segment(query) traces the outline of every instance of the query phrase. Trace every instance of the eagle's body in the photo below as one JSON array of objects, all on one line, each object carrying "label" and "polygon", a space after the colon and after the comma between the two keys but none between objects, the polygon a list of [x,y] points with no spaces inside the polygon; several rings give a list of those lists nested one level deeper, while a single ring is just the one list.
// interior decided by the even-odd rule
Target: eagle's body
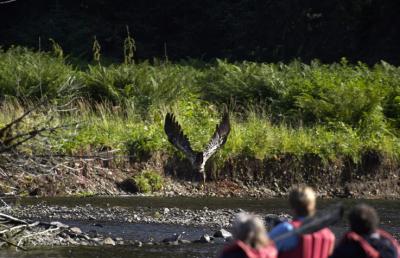
[{"label": "eagle's body", "polygon": [[218,149],[224,145],[226,141],[230,131],[230,126],[229,117],[228,113],[225,113],[219,125],[217,125],[216,130],[213,135],[210,141],[203,152],[194,151],[191,147],[187,136],[183,132],[182,128],[176,120],[173,114],[169,113],[166,115],[164,129],[168,137],[168,140],[178,149],[183,152],[190,162],[193,168],[202,174],[203,179],[203,183],[205,183],[206,177],[205,169],[205,165],[207,161]]}]

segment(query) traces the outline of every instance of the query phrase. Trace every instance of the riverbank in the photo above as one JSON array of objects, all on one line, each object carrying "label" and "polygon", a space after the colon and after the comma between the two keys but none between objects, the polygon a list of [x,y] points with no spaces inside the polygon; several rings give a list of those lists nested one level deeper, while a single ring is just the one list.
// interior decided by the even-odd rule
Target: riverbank
[{"label": "riverbank", "polygon": [[[175,197],[171,198],[159,197],[127,197],[123,198],[107,197],[94,197],[78,198],[67,197],[63,198],[24,198],[14,202],[7,201],[11,206],[1,208],[1,214],[5,213],[33,225],[33,230],[26,226],[30,230],[25,234],[30,235],[45,232],[52,234],[39,234],[38,238],[32,237],[32,241],[27,241],[26,246],[93,246],[97,247],[108,245],[140,247],[153,246],[165,246],[209,243],[218,245],[217,250],[228,240],[232,220],[236,213],[244,211],[256,213],[265,219],[266,224],[269,230],[277,219],[289,219],[289,210],[285,199],[278,199],[218,198],[195,198]],[[397,215],[400,208],[398,201],[370,200],[365,201],[376,208],[381,218],[381,227],[393,234],[398,240],[400,236],[399,219]],[[327,213],[338,200],[326,200],[319,200],[319,209]],[[346,229],[346,221],[344,220],[332,228],[338,238]],[[349,200],[344,200],[343,204],[346,211],[359,201]],[[207,245],[206,249],[216,249]]]},{"label": "riverbank", "polygon": [[[63,56],[16,47],[0,51],[0,146],[0,193],[4,195],[37,196],[77,196],[142,194],[166,196],[238,196],[273,197],[285,195],[293,184],[309,184],[323,197],[376,198],[400,198],[399,82],[399,68],[383,62],[372,67],[361,64],[351,65],[344,58],[340,63],[324,64],[317,62],[306,64],[298,62],[272,64],[244,62],[235,63],[219,60],[210,64],[149,62],[117,64],[105,66],[98,62],[85,68],[72,67]],[[231,130],[227,142],[206,164],[207,184],[201,191],[198,185],[200,178],[180,152],[169,143],[163,129],[166,112],[173,112],[189,139],[192,149],[199,151],[204,149],[221,118],[221,112],[229,108]],[[27,115],[11,127],[6,125],[23,114]]]},{"label": "riverbank", "polygon": [[[366,158],[359,164],[344,159],[341,163],[326,163],[315,157],[306,156],[302,159],[297,159],[291,156],[279,156],[271,159],[239,158],[235,160],[228,160],[219,170],[210,171],[209,179],[205,187],[201,188],[197,174],[190,170],[185,160],[181,161],[176,158],[173,164],[167,155],[156,155],[145,162],[139,162],[132,165],[129,161],[113,160],[102,161],[98,160],[54,158],[50,161],[43,160],[30,162],[30,157],[23,159],[9,160],[7,169],[0,174],[0,190],[2,195],[11,196],[97,196],[145,195],[150,196],[181,196],[200,197],[205,196],[228,197],[245,197],[266,198],[286,196],[292,185],[304,183],[312,186],[322,198],[339,198],[396,199],[400,198],[400,183],[397,165],[384,158],[378,158],[375,165],[371,165],[371,160]],[[144,193],[139,191],[135,177],[143,171],[151,170],[162,177],[162,186],[159,191]],[[56,166],[54,170],[50,171],[44,168]]]},{"label": "riverbank", "polygon": [[[20,205],[2,208],[0,214],[3,224],[0,228],[0,247],[6,245],[22,250],[50,246],[112,246],[119,245],[140,247],[144,245],[175,245],[197,243],[215,243],[222,244],[232,239],[232,234],[226,230],[230,228],[233,217],[243,209],[221,209],[213,210],[206,207],[200,210],[196,210],[177,208],[168,208],[136,207],[132,208],[120,207],[113,207],[103,208],[90,205],[69,207],[41,203],[36,205]],[[288,216],[284,214],[280,215],[268,214],[265,221],[269,227],[279,218],[284,219]],[[138,231],[142,228],[154,228],[153,233],[131,235],[126,233],[136,227]],[[170,235],[165,235],[166,228],[169,228]],[[157,229],[164,233],[158,233]]]}]

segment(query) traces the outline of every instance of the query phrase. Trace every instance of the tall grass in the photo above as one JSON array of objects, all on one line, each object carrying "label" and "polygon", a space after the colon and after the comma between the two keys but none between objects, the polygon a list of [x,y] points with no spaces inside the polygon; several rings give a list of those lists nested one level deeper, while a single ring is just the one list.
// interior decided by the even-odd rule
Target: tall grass
[{"label": "tall grass", "polygon": [[47,53],[33,52],[21,47],[16,47],[5,51],[0,49],[0,96],[14,96],[21,99],[28,98],[34,98],[38,99],[44,96],[51,98],[55,98],[59,97],[59,92],[67,88],[71,88],[75,83],[77,73],[70,65],[66,64],[63,58],[53,56]]},{"label": "tall grass", "polygon": [[177,65],[171,66],[163,65],[153,66],[146,62],[139,64],[133,64],[113,65],[106,67],[99,65],[93,66],[89,66],[87,71],[80,72],[80,79],[85,88],[84,92],[88,98],[97,101],[108,100],[115,104],[119,104],[127,102],[134,103],[137,108],[146,109],[155,104],[159,105],[171,103],[180,96],[184,97],[191,93],[196,77],[196,70],[190,67]]},{"label": "tall grass", "polygon": [[[306,154],[315,154],[325,161],[332,160],[345,156],[352,158],[355,162],[359,161],[363,151],[372,149],[389,155],[393,158],[398,158],[400,153],[400,142],[398,138],[390,134],[379,135],[379,140],[365,136],[362,130],[352,128],[343,124],[341,128],[337,127],[333,130],[331,126],[318,125],[311,127],[300,127],[294,128],[283,123],[277,124],[271,122],[269,118],[263,114],[247,111],[241,115],[233,113],[231,117],[232,129],[229,139],[223,149],[217,153],[217,160],[221,161],[241,155],[246,155],[262,159],[282,154],[288,154],[299,156]],[[65,130],[59,131],[56,137],[50,141],[51,146],[50,151],[54,153],[65,153],[69,154],[92,153],[99,151],[106,147],[116,150],[121,154],[129,154],[132,143],[138,143],[135,148],[153,152],[160,152],[172,154],[176,152],[167,139],[163,130],[164,115],[168,109],[153,109],[145,118],[137,113],[134,107],[127,107],[123,110],[106,103],[93,105],[86,102],[78,102],[76,111],[56,117],[54,124],[80,122],[80,126]],[[178,119],[196,150],[202,150],[208,142],[219,119],[219,113],[215,106],[201,102],[187,102],[181,101],[168,108],[178,115]],[[0,124],[4,124],[9,117],[2,115],[0,119]],[[35,119],[44,119],[45,113],[35,115]],[[14,110],[19,113],[23,112],[22,106],[17,106]],[[13,109],[7,104],[1,111]]]},{"label": "tall grass", "polygon": [[[246,62],[234,63],[219,60],[211,64],[200,65],[196,62],[185,61],[180,64],[144,62],[105,66],[100,64],[90,65],[84,70],[73,67],[60,55],[33,52],[22,48],[14,48],[0,52],[0,87],[1,99],[16,98],[23,103],[27,100],[33,101],[44,96],[51,100],[79,98],[73,105],[76,110],[58,117],[58,123],[80,122],[80,127],[63,131],[58,139],[52,141],[52,151],[66,153],[100,150],[104,145],[128,154],[130,146],[138,143],[148,150],[174,153],[164,134],[162,126],[165,113],[170,110],[175,113],[196,149],[202,149],[207,143],[218,121],[222,104],[228,104],[232,113],[232,132],[223,150],[218,153],[218,158],[223,159],[237,155],[246,154],[262,158],[285,153],[300,155],[310,152],[328,161],[344,155],[357,160],[365,149],[376,149],[398,158],[400,152],[400,142],[398,138],[400,122],[400,69],[385,62],[369,67],[361,63],[355,65],[347,63],[345,59],[338,63],[322,64],[316,61],[309,64],[294,61],[288,64],[278,63],[274,64]],[[10,101],[3,101],[2,112],[10,112]],[[9,115],[1,114],[0,124],[5,123]],[[11,113],[18,113],[25,105],[18,105]]]}]

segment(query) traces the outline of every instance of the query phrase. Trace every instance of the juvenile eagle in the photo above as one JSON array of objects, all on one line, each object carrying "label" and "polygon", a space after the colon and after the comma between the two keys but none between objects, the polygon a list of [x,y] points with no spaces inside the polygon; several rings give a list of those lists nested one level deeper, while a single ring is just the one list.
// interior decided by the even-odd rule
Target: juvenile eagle
[{"label": "juvenile eagle", "polygon": [[192,167],[202,175],[204,185],[206,179],[205,166],[207,161],[218,149],[224,145],[227,139],[230,132],[230,127],[229,114],[225,112],[219,125],[216,126],[216,129],[210,141],[203,152],[193,151],[187,136],[184,133],[181,127],[177,121],[172,113],[167,113],[165,120],[164,130],[168,137],[169,142],[171,143],[178,149],[184,153],[191,163]]}]

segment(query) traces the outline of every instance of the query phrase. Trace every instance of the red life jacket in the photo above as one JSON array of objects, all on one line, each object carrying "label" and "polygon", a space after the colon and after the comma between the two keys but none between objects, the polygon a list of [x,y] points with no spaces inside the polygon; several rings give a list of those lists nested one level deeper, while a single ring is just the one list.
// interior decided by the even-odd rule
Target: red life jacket
[{"label": "red life jacket", "polygon": [[[380,253],[363,238],[363,237],[358,234],[354,232],[350,231],[351,232],[346,233],[343,238],[342,241],[353,241],[358,243],[365,253],[367,258],[380,258]],[[377,232],[380,236],[389,240],[397,250],[397,252],[398,258],[400,258],[400,246],[398,242],[394,239],[392,235],[391,235],[385,231],[378,228]]]},{"label": "red life jacket", "polygon": [[239,240],[236,241],[230,245],[224,248],[222,255],[223,256],[229,253],[242,252],[244,252],[247,258],[277,258],[277,254],[278,254],[277,250],[274,244],[271,244],[263,248],[259,249],[252,248],[252,247]]},{"label": "red life jacket", "polygon": [[[306,234],[299,237],[299,241],[298,245],[295,249],[279,253],[279,258],[328,258],[332,251],[335,241],[335,237],[331,230],[327,228],[318,231],[311,234]],[[295,229],[301,226],[302,222],[298,220],[291,221],[291,223]]]}]

